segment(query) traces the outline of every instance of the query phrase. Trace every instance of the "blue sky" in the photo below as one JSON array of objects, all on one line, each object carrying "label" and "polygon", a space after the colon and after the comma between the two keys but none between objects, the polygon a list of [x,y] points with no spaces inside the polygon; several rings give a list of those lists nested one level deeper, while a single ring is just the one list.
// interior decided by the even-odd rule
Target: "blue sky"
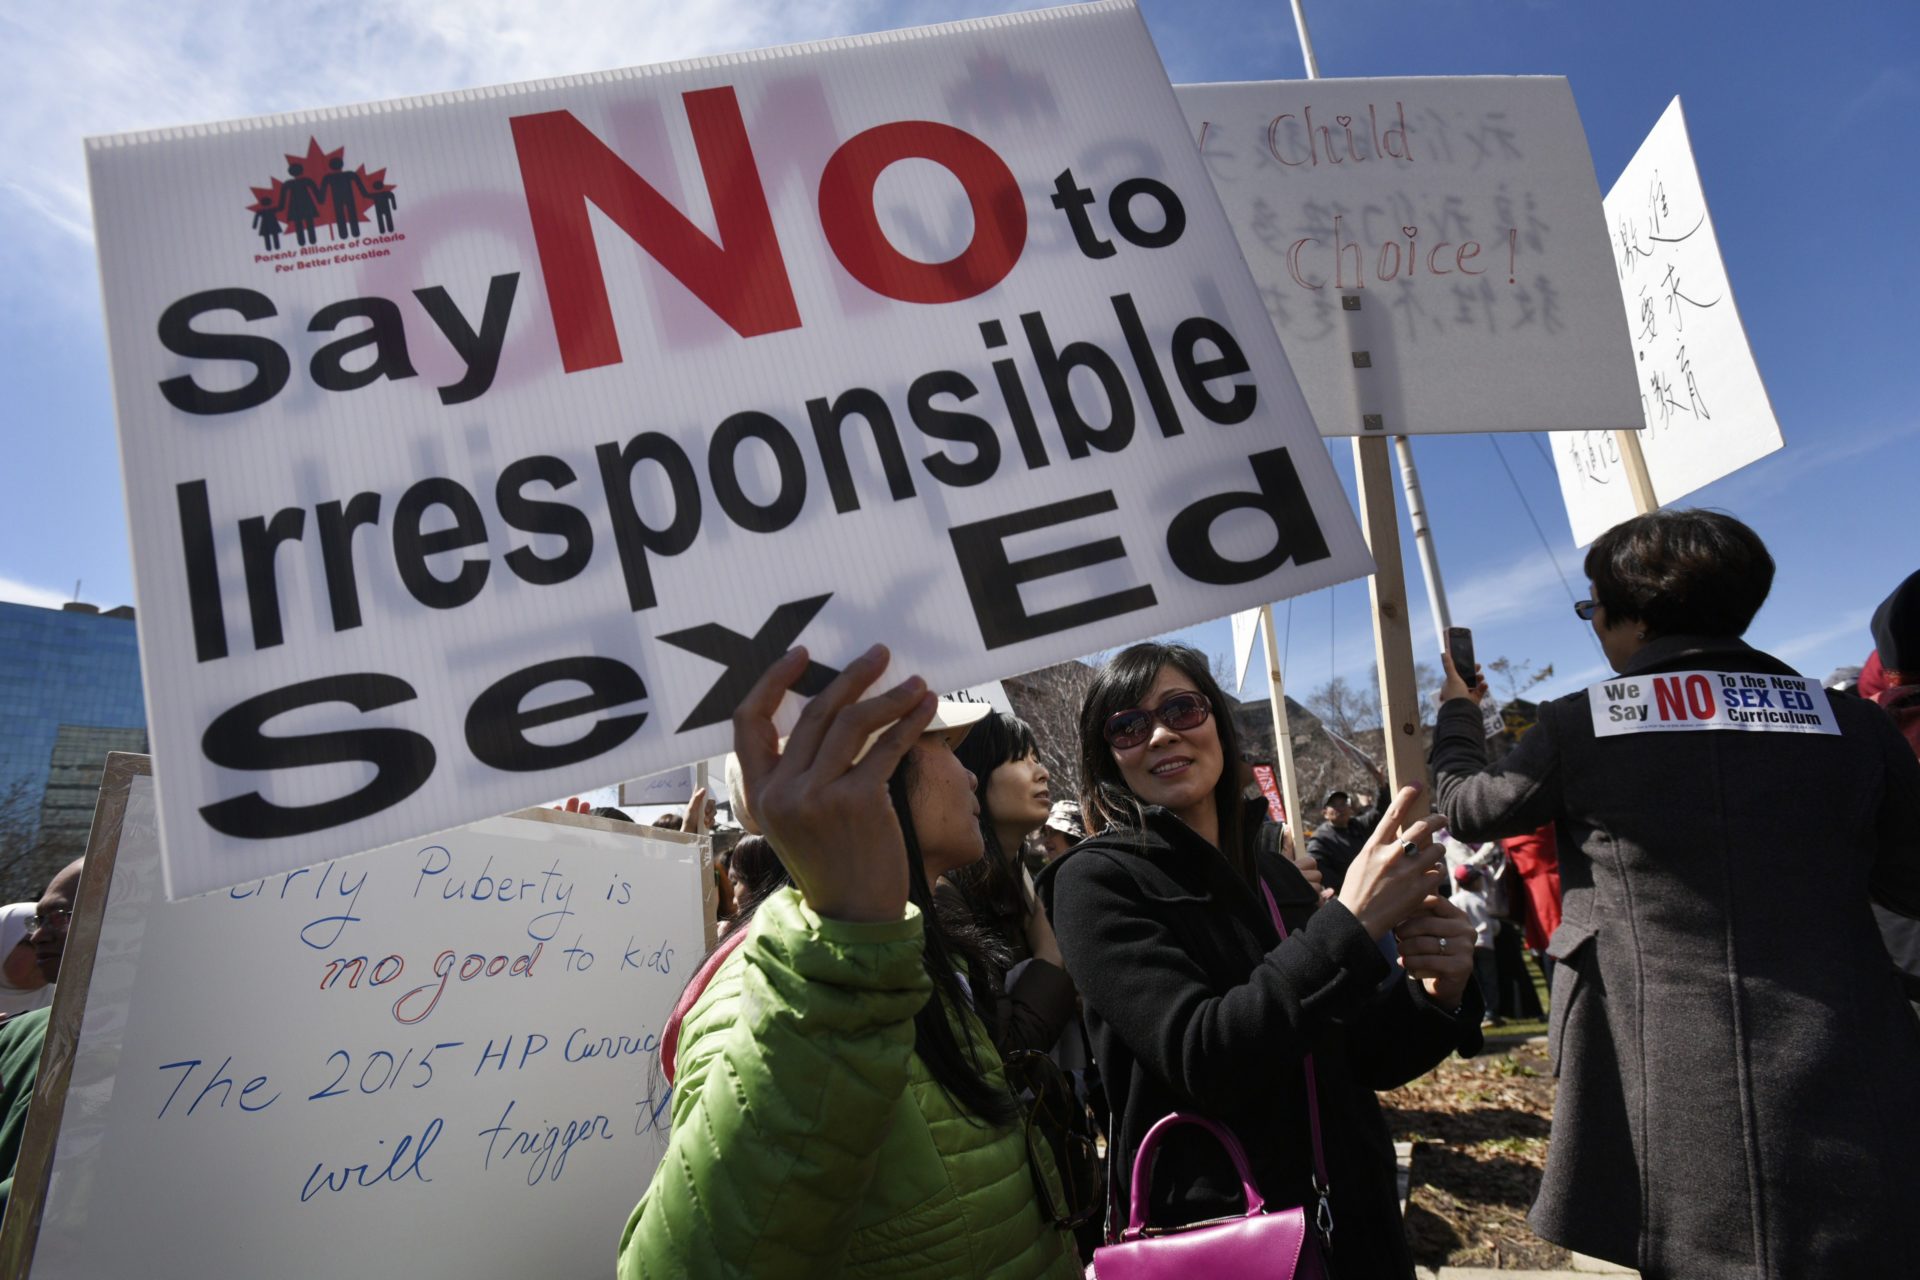
[{"label": "blue sky", "polygon": [[[1608,187],[1673,95],[1680,94],[1740,310],[1788,444],[1784,450],[1686,500],[1731,511],[1759,530],[1780,563],[1775,593],[1748,637],[1813,675],[1866,656],[1871,608],[1920,562],[1912,515],[1920,435],[1920,363],[1911,349],[1920,264],[1912,239],[1920,196],[1910,127],[1920,107],[1920,5],[1889,0],[1812,8],[1779,0],[1613,0],[1309,0],[1322,73],[1337,76],[1535,73],[1568,75],[1588,134],[1600,188]],[[1029,5],[842,0],[542,0],[350,0],[315,9],[218,3],[74,0],[0,10],[12,88],[0,127],[0,381],[9,391],[0,479],[0,598],[55,605],[73,594],[107,607],[133,598],[81,143],[83,135],[212,120],[577,72],[997,12]],[[1556,668],[1546,692],[1564,692],[1601,676],[1598,651],[1568,606],[1585,589],[1551,467],[1535,436],[1419,438],[1415,445],[1456,624],[1474,627],[1482,660],[1502,654]],[[1303,66],[1286,4],[1142,2],[1144,14],[1174,81],[1298,78]],[[1364,583],[1280,604],[1290,690],[1302,694],[1333,675],[1372,682]],[[1410,539],[1406,542],[1416,653],[1433,645]],[[1210,653],[1231,647],[1225,621],[1185,633]],[[1350,483],[1349,446],[1340,440],[1331,452]]]}]

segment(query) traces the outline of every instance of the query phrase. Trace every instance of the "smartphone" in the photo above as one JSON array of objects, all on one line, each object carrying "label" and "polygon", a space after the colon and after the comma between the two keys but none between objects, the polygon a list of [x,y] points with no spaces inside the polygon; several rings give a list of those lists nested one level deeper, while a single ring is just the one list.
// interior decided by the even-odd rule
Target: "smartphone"
[{"label": "smartphone", "polygon": [[1471,630],[1466,628],[1449,627],[1446,632],[1448,652],[1457,673],[1471,687],[1477,683],[1477,678]]}]

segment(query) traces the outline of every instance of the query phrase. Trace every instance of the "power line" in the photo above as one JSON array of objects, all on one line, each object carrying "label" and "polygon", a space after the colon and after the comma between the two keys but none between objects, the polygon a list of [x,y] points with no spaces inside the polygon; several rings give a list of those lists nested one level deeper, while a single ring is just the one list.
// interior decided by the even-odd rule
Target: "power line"
[{"label": "power line", "polygon": [[[1486,438],[1492,447],[1544,549],[1561,582],[1570,604],[1576,604],[1577,600],[1544,532],[1495,435],[1488,434]],[[1591,628],[1582,628],[1603,658],[1605,654]]]}]

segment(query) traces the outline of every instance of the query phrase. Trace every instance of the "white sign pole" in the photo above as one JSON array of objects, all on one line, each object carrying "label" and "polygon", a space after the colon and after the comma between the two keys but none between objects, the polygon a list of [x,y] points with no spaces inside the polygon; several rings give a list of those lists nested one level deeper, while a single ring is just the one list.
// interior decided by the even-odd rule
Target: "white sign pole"
[{"label": "white sign pole", "polygon": [[1279,770],[1292,855],[1299,858],[1305,851],[1305,838],[1299,801],[1293,747],[1285,701],[1284,684],[1274,636],[1271,605],[1262,605],[1258,611],[1260,627],[1264,642],[1270,685],[1270,702],[1275,738],[1275,757]]},{"label": "white sign pole", "polygon": [[[1363,533],[1375,559],[1376,571],[1368,580],[1381,697],[1384,747],[1389,786],[1394,790],[1426,775],[1418,728],[1417,683],[1414,676],[1406,593],[1385,437],[1360,435],[1352,438]],[[1303,0],[1291,0],[1308,79],[1321,78],[1306,19]],[[1358,295],[1345,295],[1340,315],[1350,330],[1362,303]],[[1363,367],[1356,354],[1355,368]],[[1289,821],[1297,820],[1290,807]]]},{"label": "white sign pole", "polygon": [[1409,437],[1397,434],[1393,442],[1401,476],[1402,488],[1429,599],[1437,647],[1443,652],[1446,648],[1446,633],[1452,622],[1437,557],[1437,550],[1429,523]]}]

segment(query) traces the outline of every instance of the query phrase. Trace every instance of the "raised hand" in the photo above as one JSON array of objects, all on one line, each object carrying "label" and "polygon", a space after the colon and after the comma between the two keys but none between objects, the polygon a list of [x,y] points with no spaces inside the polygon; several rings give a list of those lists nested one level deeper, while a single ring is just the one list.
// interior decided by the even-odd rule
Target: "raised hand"
[{"label": "raised hand", "polygon": [[1437,696],[1439,703],[1443,704],[1453,699],[1463,697],[1469,698],[1478,705],[1483,704],[1489,693],[1488,686],[1482,676],[1480,667],[1476,662],[1471,683],[1457,671],[1450,655],[1443,651],[1441,657],[1446,678]]},{"label": "raised hand", "polygon": [[1416,784],[1401,789],[1368,842],[1348,868],[1338,898],[1376,941],[1420,908],[1426,899],[1441,894],[1443,850],[1432,839],[1442,820],[1433,813],[1413,822],[1415,811],[1424,808],[1424,790]]},{"label": "raised hand", "polygon": [[[908,899],[908,873],[904,837],[888,796],[888,777],[932,721],[938,701],[917,675],[875,697],[858,700],[890,661],[886,647],[877,645],[850,663],[805,709],[783,748],[773,719],[783,697],[808,666],[806,650],[797,647],[769,666],[734,713],[735,748],[752,811],[810,906],[823,917],[866,922],[901,919]],[[858,753],[878,733],[863,757]]]},{"label": "raised hand", "polygon": [[1400,923],[1393,931],[1399,946],[1401,964],[1409,975],[1420,980],[1434,1001],[1448,1009],[1457,1009],[1473,972],[1475,930],[1464,912],[1446,898],[1431,895],[1415,913]]}]

